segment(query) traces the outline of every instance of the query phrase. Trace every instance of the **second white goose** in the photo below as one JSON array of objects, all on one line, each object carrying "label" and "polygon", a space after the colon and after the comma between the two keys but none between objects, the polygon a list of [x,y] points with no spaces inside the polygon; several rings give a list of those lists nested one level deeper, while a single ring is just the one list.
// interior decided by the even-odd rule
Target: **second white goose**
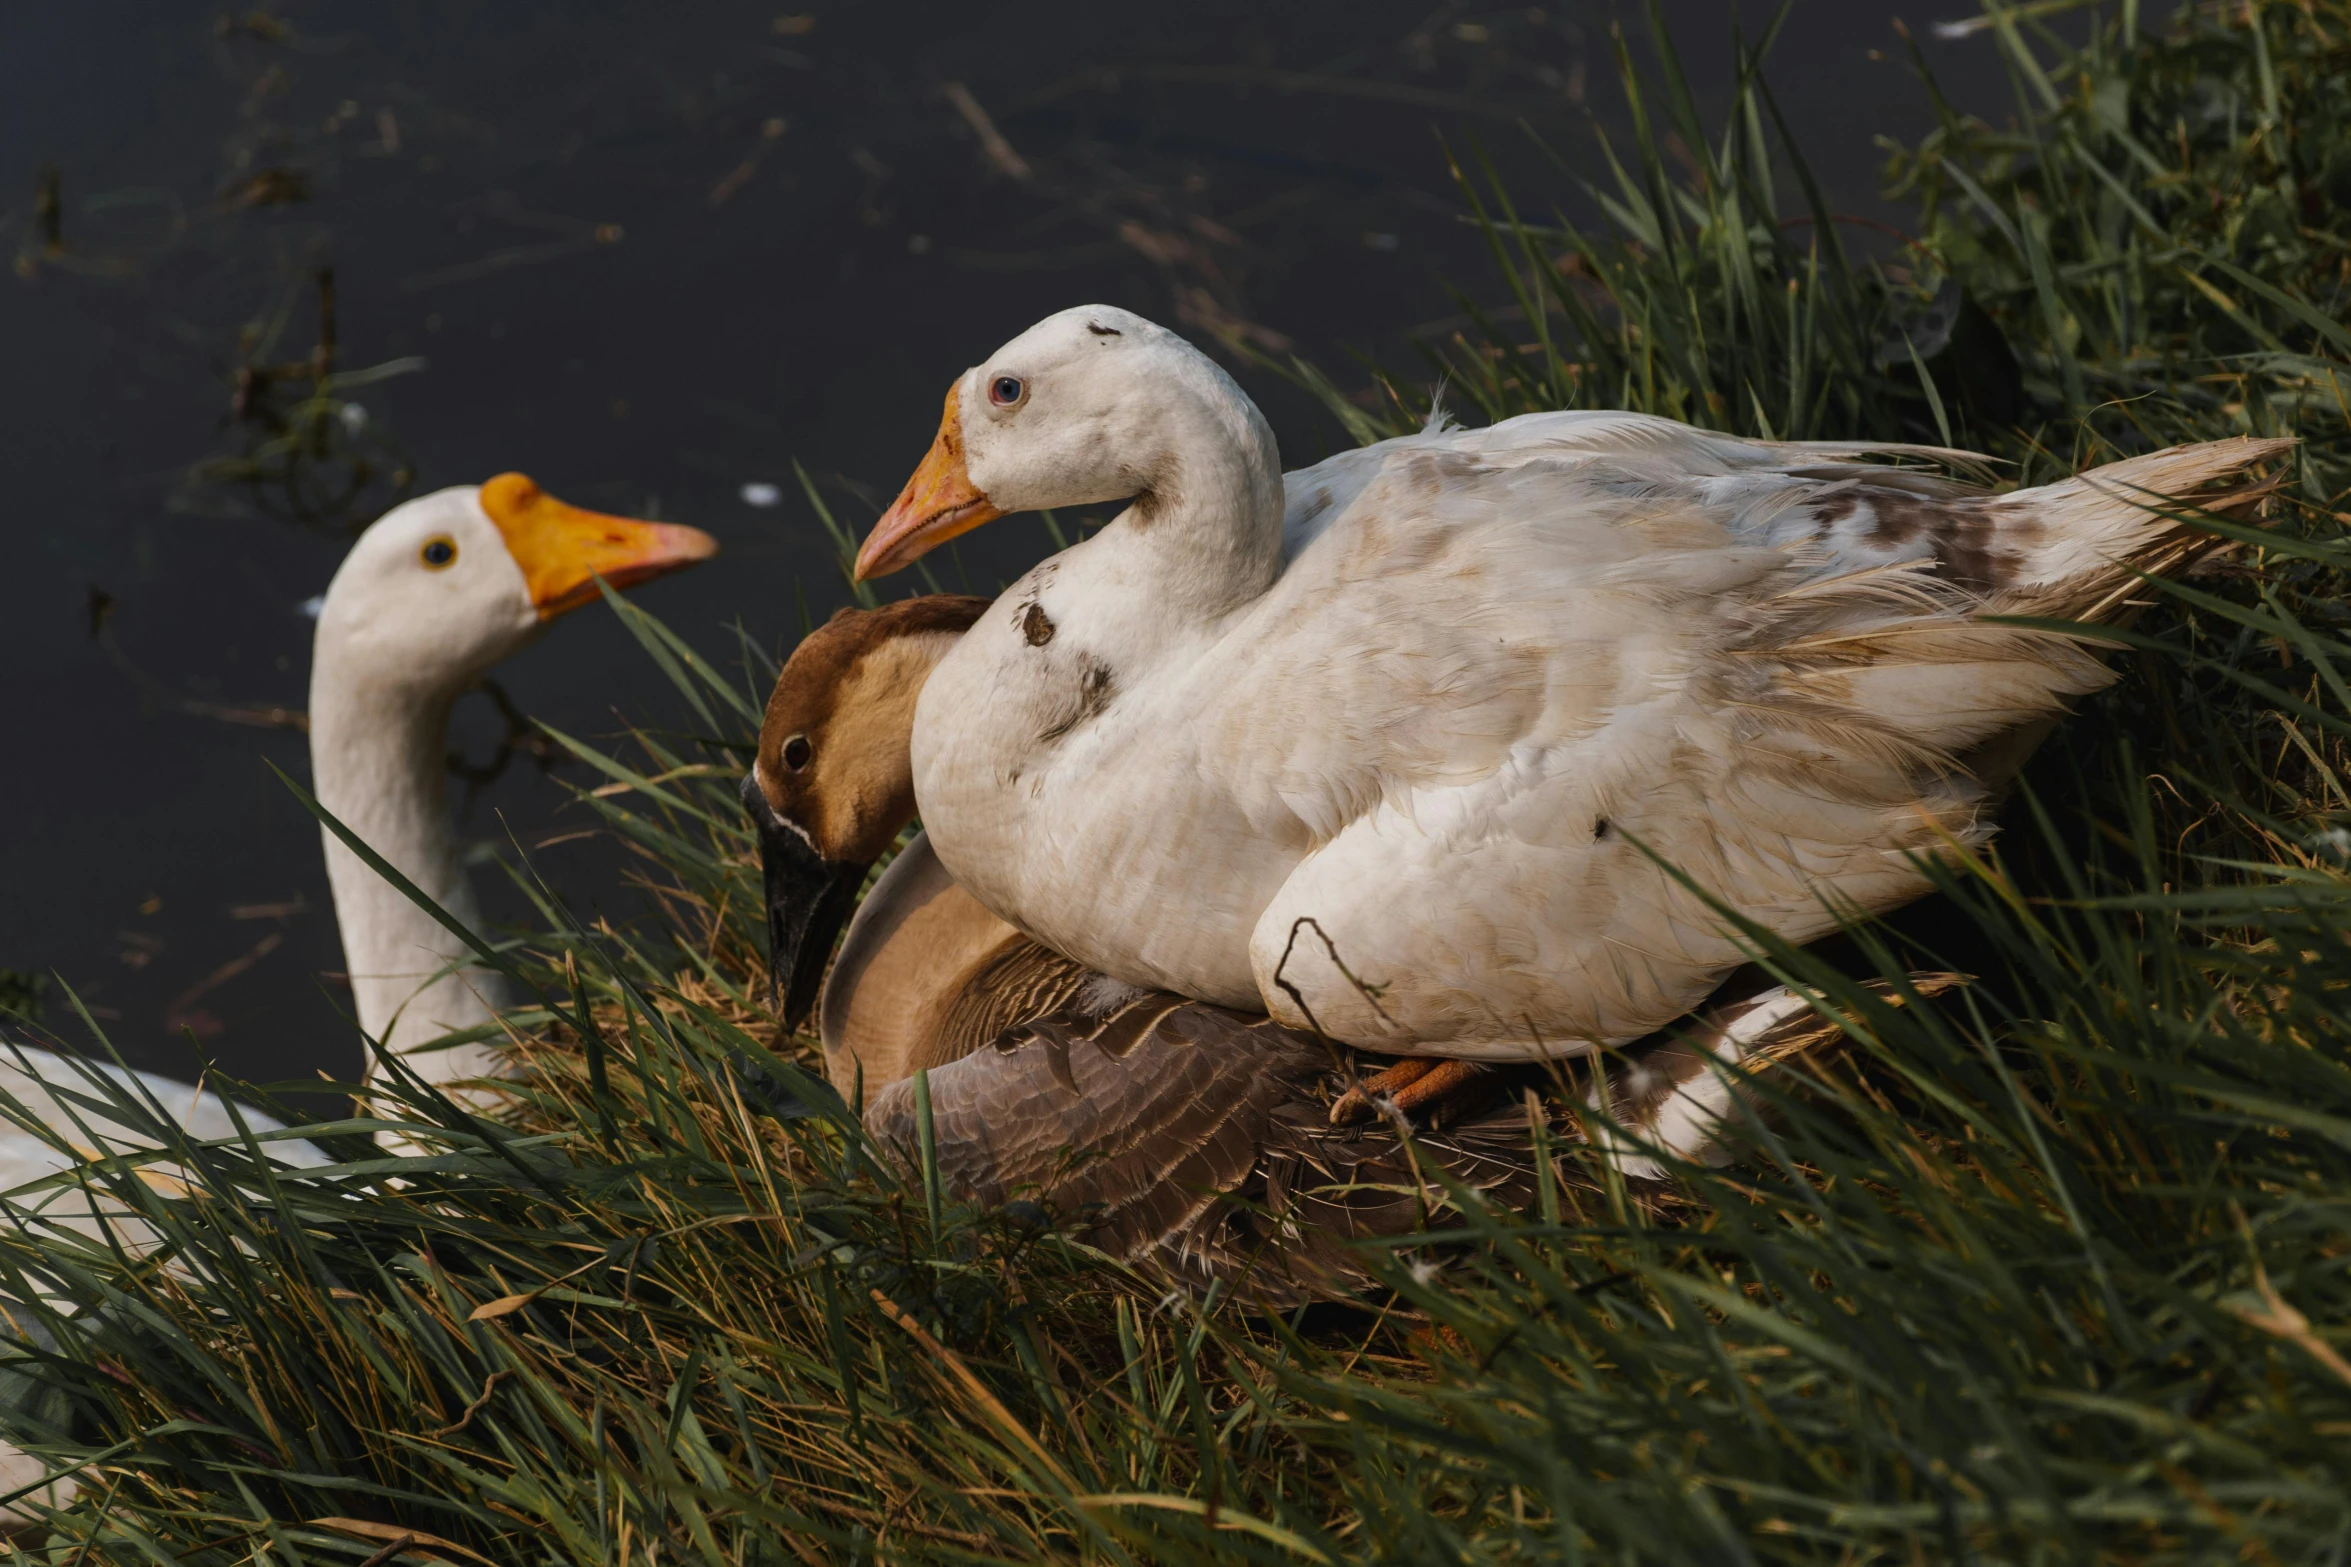
[{"label": "second white goose", "polygon": [[[716,541],[697,528],[595,514],[560,502],[518,472],[444,490],[396,508],[366,530],[333,577],[318,618],[310,694],[311,756],[318,802],[402,875],[470,930],[481,927],[480,911],[462,863],[448,808],[445,755],[451,707],[493,666],[537,639],[556,617],[597,597],[597,578],[625,588],[713,555]],[[496,975],[481,968],[470,947],[357,856],[331,831],[323,831],[326,862],[360,1028],[393,1054],[491,1022],[504,999]],[[493,1073],[501,1061],[495,1044],[477,1042],[431,1052],[412,1063],[428,1081],[447,1082]]]},{"label": "second white goose", "polygon": [[[1799,943],[1832,929],[1842,909],[1885,910],[1927,890],[1921,859],[1987,836],[1986,777],[1965,764],[2111,678],[2083,643],[1988,616],[2105,617],[2205,542],[2143,502],[2203,495],[2291,444],[2246,439],[2170,450],[2010,495],[1858,460],[1860,445],[1743,441],[1632,413],[1553,413],[1379,443],[1284,478],[1267,423],[1225,372],[1179,337],[1127,311],[1091,305],[1048,317],[955,382],[932,451],[866,542],[857,569],[873,577],[1003,512],[1132,501],[1106,528],[1021,577],[943,661],[921,693],[913,744],[917,801],[940,860],[984,904],[1032,937],[1118,979],[1271,1014],[1372,1049],[1490,1060],[1579,1053],[1643,1036],[1689,1008],[1744,956],[1707,896]],[[2249,483],[2207,504],[2242,506],[2263,488]]]},{"label": "second white goose", "polygon": [[[511,474],[407,501],[370,526],[345,557],[324,598],[315,639],[309,715],[314,785],[319,801],[407,879],[471,929],[481,922],[447,810],[445,754],[451,706],[492,667],[536,639],[554,618],[595,598],[597,577],[624,588],[711,556],[717,543],[698,529],[587,513],[549,497],[524,475]],[[319,1165],[325,1156],[258,1111],[228,1108],[214,1089],[33,1048],[0,1033],[0,1092],[14,1109],[0,1119],[0,1194],[18,1225],[74,1230],[141,1252],[150,1242],[142,1226],[92,1189],[40,1184],[85,1161],[152,1149],[145,1121],[165,1117],[197,1141],[257,1134],[284,1164]],[[327,868],[361,1030],[389,1050],[408,1053],[448,1033],[489,1025],[503,999],[497,976],[469,967],[471,949],[327,832]],[[417,1076],[436,1085],[499,1074],[503,1063],[494,1046],[481,1041],[412,1057]],[[0,1489],[13,1490],[39,1479],[43,1466],[13,1445],[0,1442]],[[0,1333],[38,1337],[37,1315],[0,1298]],[[147,1179],[176,1189],[179,1175],[163,1163],[142,1170]],[[33,1513],[0,1508],[0,1535],[27,1523]],[[60,1506],[76,1487],[67,1479],[40,1498]],[[118,1115],[101,1107],[123,1096],[144,1106]]]}]

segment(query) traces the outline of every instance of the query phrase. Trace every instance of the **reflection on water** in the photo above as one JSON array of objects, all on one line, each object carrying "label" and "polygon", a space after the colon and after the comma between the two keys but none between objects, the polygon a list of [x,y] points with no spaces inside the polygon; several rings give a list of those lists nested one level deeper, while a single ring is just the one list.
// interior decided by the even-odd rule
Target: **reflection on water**
[{"label": "reflection on water", "polygon": [[[27,1004],[23,975],[56,968],[136,1065],[187,1072],[194,1044],[248,1075],[356,1070],[314,830],[261,760],[302,775],[307,616],[351,533],[400,496],[519,467],[580,505],[693,521],[723,538],[724,562],[649,590],[647,605],[705,643],[729,619],[779,649],[845,594],[816,502],[857,531],[920,455],[952,373],[1048,310],[1105,299],[1277,361],[1299,353],[1355,383],[1352,353],[1416,375],[1411,337],[1447,331],[1454,283],[1488,299],[1486,261],[1451,192],[1446,153],[1488,155],[1528,198],[1578,206],[1558,165],[1594,167],[1592,128],[1617,116],[1607,5],[1219,4],[989,8],[932,3],[469,6],[450,0],[315,0],[259,9],[87,0],[0,17],[0,147],[0,249],[14,269],[0,296],[16,372],[0,396],[13,462],[0,613],[8,692],[0,1006]],[[538,765],[507,766],[520,712],[590,735],[667,704],[619,629],[589,611],[501,672],[502,690],[460,704],[466,832],[488,848],[522,849],[583,910],[628,915],[617,866]],[[1921,128],[1907,77],[1867,55],[1889,41],[1873,4],[1801,2],[1773,60],[1783,103],[1841,208],[1871,215],[1872,132]],[[1003,524],[938,565],[945,586],[993,588],[1050,545],[1041,526]],[[1296,464],[1343,439],[1302,394],[1234,359]],[[1728,7],[1681,5],[1673,22],[1702,91],[1728,68]],[[1943,47],[1936,63],[1960,102],[1997,102],[1988,48]]]}]

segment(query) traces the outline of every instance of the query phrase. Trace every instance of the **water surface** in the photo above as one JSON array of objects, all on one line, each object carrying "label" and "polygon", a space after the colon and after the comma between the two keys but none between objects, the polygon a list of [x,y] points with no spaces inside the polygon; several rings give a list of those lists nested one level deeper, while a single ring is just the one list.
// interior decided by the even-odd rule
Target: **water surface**
[{"label": "water surface", "polygon": [[[1353,353],[1419,373],[1410,342],[1457,311],[1448,284],[1497,298],[1476,234],[1461,224],[1442,146],[1487,153],[1531,206],[1586,210],[1550,156],[1597,177],[1593,124],[1622,126],[1605,5],[893,3],[823,6],[323,0],[261,12],[154,0],[78,0],[0,14],[0,319],[13,373],[0,389],[12,478],[0,594],[10,762],[0,777],[0,968],[59,974],[134,1064],[186,1074],[202,1051],[245,1076],[351,1075],[359,1064],[312,822],[264,764],[307,773],[299,734],[223,719],[303,704],[310,625],[301,612],[404,468],[418,492],[519,468],[576,503],[695,522],[724,541],[719,565],[647,589],[646,605],[715,651],[732,619],[777,650],[845,596],[831,548],[792,476],[798,460],[860,531],[922,453],[950,377],[1041,314],[1086,300],[1118,303],[1192,332],[1237,323],[1267,353],[1302,353],[1354,385]],[[1838,209],[1877,217],[1874,134],[1917,135],[1926,117],[1878,4],[1799,0],[1769,74]],[[673,712],[658,678],[606,612],[580,613],[498,675],[520,709],[579,735]],[[338,436],[367,479],[347,498],[348,462],[306,469],[293,489],[221,476],[263,441],[272,392],[250,372],[309,361],[319,345],[318,274],[332,267],[336,366],[384,369]],[[534,846],[537,867],[585,912],[630,913],[613,851],[527,758],[465,798],[467,835]],[[947,584],[991,591],[1046,548],[1034,523],[1006,522],[966,541]],[[1337,425],[1276,378],[1242,367],[1296,466],[1343,443]],[[1668,9],[1704,97],[1726,81],[1732,8],[1681,0]],[[1995,62],[1983,43],[1929,47],[1961,103],[2004,102]],[[485,699],[467,699],[460,739],[481,761],[504,726]],[[54,985],[45,1021],[76,1034]]]}]

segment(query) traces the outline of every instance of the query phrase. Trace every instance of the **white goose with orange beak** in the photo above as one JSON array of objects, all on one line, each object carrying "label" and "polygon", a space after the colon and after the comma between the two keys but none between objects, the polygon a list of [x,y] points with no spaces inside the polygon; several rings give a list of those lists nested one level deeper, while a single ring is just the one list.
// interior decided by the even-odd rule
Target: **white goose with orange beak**
[{"label": "white goose with orange beak", "polygon": [[[411,882],[472,929],[481,915],[461,861],[447,806],[445,754],[450,709],[491,667],[536,639],[554,618],[594,598],[597,577],[624,588],[710,557],[717,543],[699,529],[588,513],[551,498],[521,474],[505,474],[482,485],[447,489],[397,506],[365,531],[339,568],[323,601],[314,642],[310,726],[314,787],[320,803]],[[327,871],[362,1030],[396,1052],[489,1023],[503,1000],[496,977],[467,966],[471,951],[327,831]],[[68,1062],[0,1034],[0,1089],[35,1123],[67,1135],[87,1158],[139,1145],[139,1138],[93,1107],[99,1078],[110,1078],[199,1139],[236,1136],[236,1123],[212,1089],[99,1062]],[[0,1193],[63,1169],[60,1151],[29,1130],[0,1121]],[[416,1057],[417,1075],[436,1084],[497,1073],[501,1059],[489,1043],[474,1043]],[[308,1144],[281,1144],[294,1163],[316,1162]],[[278,1123],[246,1110],[245,1122],[267,1133]]]},{"label": "white goose with orange beak", "polygon": [[[445,753],[452,704],[493,666],[537,638],[554,618],[597,597],[597,577],[624,588],[712,556],[716,541],[694,528],[597,515],[554,500],[523,475],[504,474],[479,487],[450,488],[397,506],[365,531],[339,568],[320,607],[309,711],[314,785],[319,801],[398,871],[472,929],[482,924],[447,812]],[[106,1079],[200,1141],[259,1134],[284,1164],[322,1164],[325,1155],[260,1112],[226,1107],[216,1089],[22,1046],[0,1032],[0,1087],[29,1126],[0,1117],[0,1184],[15,1222],[98,1232],[137,1252],[153,1244],[143,1225],[77,1185],[18,1191],[69,1167],[61,1141],[89,1160],[153,1147],[139,1114],[126,1124],[98,1109]],[[361,1028],[392,1051],[412,1052],[447,1033],[490,1025],[504,999],[495,976],[466,967],[471,950],[327,832],[326,862]],[[488,1042],[415,1054],[415,1074],[434,1085],[500,1075],[502,1058]],[[46,1471],[34,1456],[0,1441],[0,1494],[33,1485]],[[0,1296],[0,1337],[41,1337],[35,1314]],[[0,1537],[36,1520],[33,1509],[0,1505]],[[63,1506],[78,1482],[61,1478],[36,1498],[42,1505]],[[176,1186],[179,1173],[166,1164],[141,1170],[149,1181]],[[394,1150],[415,1150],[413,1139],[394,1138]]]},{"label": "white goose with orange beak", "polygon": [[[522,474],[508,473],[480,485],[446,489],[403,504],[373,524],[348,554],[326,592],[315,637],[310,706],[313,775],[317,800],[389,864],[470,929],[482,924],[448,813],[445,758],[448,718],[456,700],[495,665],[538,638],[556,617],[597,597],[597,578],[624,588],[712,556],[716,541],[695,528],[600,515],[555,500]],[[447,1034],[490,1024],[503,1000],[495,974],[480,969],[470,948],[326,831],[326,861],[360,1027],[388,1050],[401,1054]],[[411,1063],[427,1081],[447,1082],[494,1073],[501,1058],[494,1044],[484,1041],[423,1054]]]},{"label": "white goose with orange beak", "polygon": [[2193,496],[2241,512],[2267,490],[2245,472],[2292,444],[2244,439],[2160,452],[2014,494],[1860,459],[1867,451],[1980,464],[1936,449],[1741,440],[1627,412],[1562,412],[1389,440],[1284,477],[1268,424],[1226,373],[1178,336],[1124,310],[1089,305],[1047,318],[956,381],[932,452],[863,546],[857,570],[874,577],[1003,512],[1130,502],[1104,529],[1021,577],[944,659],[921,692],[912,747],[917,803],[939,859],[959,884],[1024,933],[1116,979],[1271,1015],[1385,1053],[1486,1060],[1579,1054],[1644,1036],[1696,1004],[1745,954],[1709,898],[1797,943],[1928,890],[1923,861],[1989,836],[1988,800],[2043,723],[2112,676],[2084,642],[1989,617],[2107,618],[2210,542],[2142,503]]}]

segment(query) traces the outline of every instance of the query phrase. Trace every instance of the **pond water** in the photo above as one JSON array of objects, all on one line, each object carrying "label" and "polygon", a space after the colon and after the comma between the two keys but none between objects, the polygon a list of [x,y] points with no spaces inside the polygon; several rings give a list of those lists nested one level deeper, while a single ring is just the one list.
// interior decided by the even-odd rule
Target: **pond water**
[{"label": "pond water", "polygon": [[[360,1063],[313,823],[264,763],[306,775],[301,735],[269,722],[304,702],[312,598],[404,469],[418,492],[519,468],[576,503],[697,523],[723,540],[721,562],[644,591],[646,605],[714,652],[731,619],[777,650],[846,596],[832,548],[793,478],[797,461],[860,533],[924,450],[950,377],[1043,313],[1100,299],[1189,330],[1238,321],[1267,350],[1302,353],[1352,385],[1354,352],[1416,373],[1411,340],[1496,288],[1452,191],[1440,142],[1486,150],[1529,205],[1584,210],[1528,129],[1576,171],[1601,174],[1592,127],[1622,124],[1606,5],[1307,3],[760,4],[311,0],[260,11],[162,0],[81,0],[0,12],[0,331],[13,371],[0,391],[14,501],[0,524],[0,646],[10,743],[0,781],[0,967],[70,985],[132,1064],[188,1074],[202,1052],[246,1077],[352,1076]],[[1927,114],[1878,3],[1798,0],[1767,73],[1837,209],[1876,216],[1874,135],[1916,136]],[[606,611],[586,610],[498,674],[519,709],[591,737],[674,712],[660,680]],[[615,855],[527,758],[468,794],[465,833],[535,846],[534,863],[581,911],[627,913]],[[283,483],[260,449],[297,383],[267,372],[313,358],[330,267],[336,367],[380,370],[335,429],[345,461]],[[1728,80],[1732,7],[1670,0],[1670,22],[1704,98]],[[1344,443],[1336,424],[1276,378],[1244,369],[1295,467]],[[1025,521],[975,535],[941,574],[990,591],[1048,548]],[[1924,44],[1956,101],[1996,113],[2007,93],[1988,42]],[[487,700],[468,698],[459,729],[476,760],[494,756],[503,724]],[[45,1023],[80,1038],[54,982]]]}]

